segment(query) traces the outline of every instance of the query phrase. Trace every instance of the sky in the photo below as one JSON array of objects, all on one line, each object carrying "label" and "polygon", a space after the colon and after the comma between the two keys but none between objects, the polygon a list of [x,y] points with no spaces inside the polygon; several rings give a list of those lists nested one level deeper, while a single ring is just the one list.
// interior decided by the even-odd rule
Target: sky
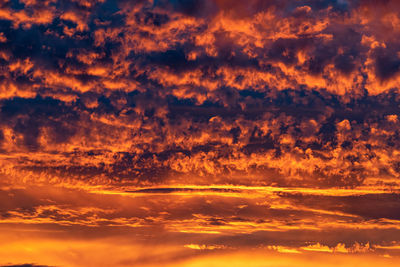
[{"label": "sky", "polygon": [[1,0],[0,5],[0,266],[26,267],[71,266],[251,266],[280,267],[303,266],[400,266],[400,2],[395,0],[106,0]]}]

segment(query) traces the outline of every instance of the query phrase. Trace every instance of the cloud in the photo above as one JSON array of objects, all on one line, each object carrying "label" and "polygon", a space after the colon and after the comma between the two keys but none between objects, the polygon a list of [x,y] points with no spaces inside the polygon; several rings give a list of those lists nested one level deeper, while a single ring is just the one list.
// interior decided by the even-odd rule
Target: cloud
[{"label": "cloud", "polygon": [[[105,96],[94,93],[82,95],[78,100],[69,103],[52,98],[37,97],[33,99],[17,98],[2,101],[2,113],[3,151],[9,153],[39,151],[49,156],[33,155],[22,165],[17,165],[17,158],[9,157],[3,162],[16,171],[28,171],[32,177],[40,172],[63,179],[66,174],[77,179],[91,179],[100,174],[104,175],[104,179],[137,179],[135,183],[143,184],[147,182],[166,183],[172,178],[178,180],[188,174],[192,175],[195,183],[221,177],[213,183],[249,184],[245,176],[253,178],[252,184],[277,183],[283,185],[360,186],[368,179],[381,174],[382,180],[394,178],[398,171],[396,151],[398,144],[392,134],[397,131],[396,121],[386,119],[398,112],[398,107],[383,105],[390,95],[372,96],[348,104],[332,101],[336,96],[328,94],[324,96],[316,92],[305,93],[289,90],[270,96],[250,91],[232,96],[230,89],[218,92],[225,103],[196,104],[193,100],[185,101],[170,97],[165,98],[150,93],[128,93],[118,92]],[[369,112],[361,112],[366,104],[374,108]],[[260,99],[268,99],[263,104]]]},{"label": "cloud", "polygon": [[[171,236],[171,255],[160,254],[166,260],[187,260],[196,255],[246,248],[262,247],[272,253],[317,253],[330,250],[382,255],[397,244],[400,161],[399,90],[400,80],[399,5],[397,1],[302,0],[298,1],[156,0],[152,1],[98,0],[73,1],[55,0],[7,0],[0,3],[0,181],[0,216],[2,224],[38,227],[81,229],[88,236],[91,228],[95,233],[109,229],[128,229],[153,244],[159,242],[155,234]],[[124,259],[128,265],[153,261],[153,253],[141,257]],[[28,256],[20,262],[52,263]],[[65,260],[67,264],[77,265],[76,261]],[[386,255],[396,256],[394,249]]]}]

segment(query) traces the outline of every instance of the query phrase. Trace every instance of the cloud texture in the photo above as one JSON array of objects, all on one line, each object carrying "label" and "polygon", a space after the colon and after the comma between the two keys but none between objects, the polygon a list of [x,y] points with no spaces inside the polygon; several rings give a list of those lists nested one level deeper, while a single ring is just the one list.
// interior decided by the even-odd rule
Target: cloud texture
[{"label": "cloud texture", "polygon": [[[5,0],[0,3],[0,198],[1,225],[33,225],[35,230],[45,225],[65,227],[99,228],[127,227],[144,230],[137,234],[152,243],[156,237],[146,234],[148,229],[171,236],[180,248],[176,255],[191,257],[186,251],[228,250],[242,248],[260,248],[279,253],[341,252],[360,252],[397,257],[399,220],[400,132],[400,26],[400,5],[397,1],[341,0],[261,1],[201,0]],[[3,264],[37,264],[58,265],[55,261],[26,256],[24,263],[10,259]],[[134,263],[152,264],[150,256]],[[200,236],[182,236],[176,233],[196,233]],[[66,265],[79,266],[76,261],[64,261]],[[128,260],[115,265],[133,264]],[[342,238],[335,236],[342,231]]]}]

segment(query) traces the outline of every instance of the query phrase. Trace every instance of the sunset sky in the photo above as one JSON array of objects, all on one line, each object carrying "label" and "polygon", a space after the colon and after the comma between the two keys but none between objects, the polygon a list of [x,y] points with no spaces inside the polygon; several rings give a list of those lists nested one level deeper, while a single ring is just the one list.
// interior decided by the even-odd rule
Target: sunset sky
[{"label": "sunset sky", "polygon": [[336,267],[343,266],[400,266],[400,1],[392,0],[51,0],[0,0],[0,266],[48,267],[103,266],[279,267],[308,266]]}]

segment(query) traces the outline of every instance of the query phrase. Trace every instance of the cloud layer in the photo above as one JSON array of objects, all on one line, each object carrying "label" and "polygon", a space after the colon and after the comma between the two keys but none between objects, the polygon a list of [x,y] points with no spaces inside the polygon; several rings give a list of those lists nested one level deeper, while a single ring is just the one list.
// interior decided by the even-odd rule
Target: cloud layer
[{"label": "cloud layer", "polygon": [[[245,4],[211,1],[137,1],[133,4],[123,1],[9,1],[2,4],[0,16],[2,78],[1,82],[1,146],[4,157],[2,171],[52,176],[63,179],[66,175],[87,180],[102,176],[102,183],[125,180],[140,184],[173,182],[187,176],[194,177],[193,183],[280,184],[359,187],[368,178],[382,178],[384,183],[391,184],[399,174],[398,137],[398,52],[396,22],[398,5],[392,0],[376,6],[367,1],[299,1],[295,3],[283,1],[251,1]],[[19,165],[21,153],[30,157]]]},{"label": "cloud layer", "polygon": [[[178,241],[165,247],[178,248],[176,256],[192,258],[192,251],[224,251],[258,248],[278,253],[359,253],[398,257],[399,194],[400,156],[400,92],[399,1],[339,0],[264,1],[184,0],[4,0],[0,5],[0,199],[1,225],[31,226],[36,231],[44,225],[58,227],[67,233],[73,228],[102,230],[112,228],[140,229],[137,234],[150,243],[157,239],[149,233],[154,231]],[[1,264],[59,264],[27,256],[24,262],[6,261]],[[77,266],[76,262],[66,260],[66,265]]]}]

